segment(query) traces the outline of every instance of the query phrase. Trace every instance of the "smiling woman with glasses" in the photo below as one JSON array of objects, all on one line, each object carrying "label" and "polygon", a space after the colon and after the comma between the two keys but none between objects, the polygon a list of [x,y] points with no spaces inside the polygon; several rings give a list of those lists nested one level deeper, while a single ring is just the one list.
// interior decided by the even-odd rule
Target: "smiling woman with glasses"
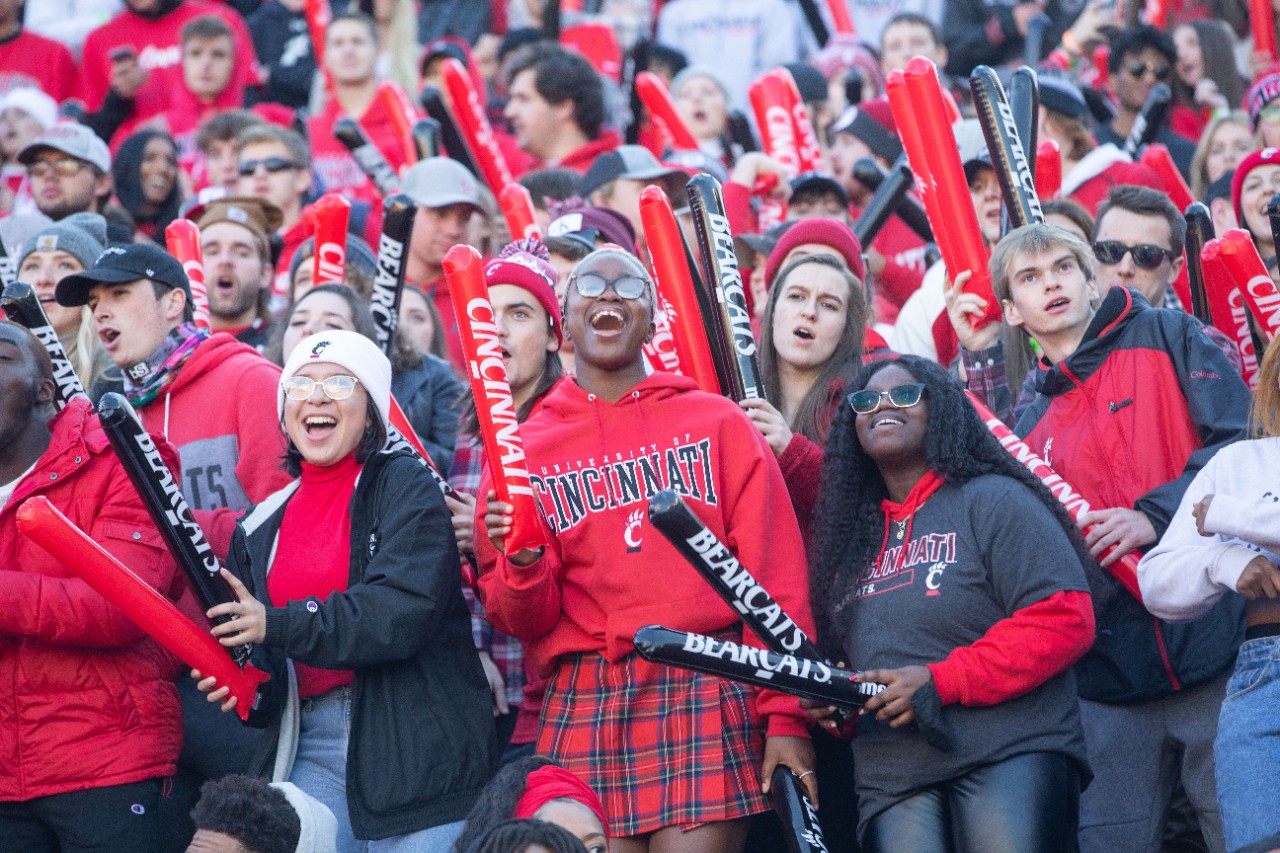
[{"label": "smiling woman with glasses", "polygon": [[[1087,773],[1074,681],[1067,669],[1092,645],[1095,621],[1084,567],[1088,552],[1075,525],[1041,483],[1005,451],[987,430],[953,378],[932,361],[907,355],[869,366],[853,384],[828,437],[809,586],[824,652],[886,688],[865,705],[853,743],[861,849],[870,853],[915,853],[919,851],[1062,853],[1075,850],[1081,782]],[[813,704],[810,713],[832,732],[841,731],[829,707]]]},{"label": "smiling woman with glasses", "polygon": [[[227,648],[255,644],[254,663],[271,673],[273,686],[252,713],[251,724],[265,726],[280,718],[275,773],[324,803],[337,817],[339,853],[418,852],[448,850],[463,827],[461,821],[492,772],[495,749],[488,688],[472,642],[449,511],[425,467],[407,453],[387,450],[392,366],[376,344],[355,331],[333,330],[305,337],[287,358],[279,388],[277,411],[288,438],[285,468],[299,479],[257,506],[244,521],[233,542],[226,577],[238,600],[211,609],[214,636]],[[197,685],[215,701],[225,701],[225,691],[210,677]]]}]

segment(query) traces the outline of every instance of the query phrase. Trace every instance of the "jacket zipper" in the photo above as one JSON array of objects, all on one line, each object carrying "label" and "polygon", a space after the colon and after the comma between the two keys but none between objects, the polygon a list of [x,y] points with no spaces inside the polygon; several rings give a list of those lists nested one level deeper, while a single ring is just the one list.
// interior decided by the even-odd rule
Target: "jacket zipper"
[{"label": "jacket zipper", "polygon": [[1153,616],[1153,625],[1158,649],[1163,666],[1172,686],[1175,691],[1180,691],[1182,687],[1175,673],[1169,658],[1167,650],[1160,628],[1159,620]]}]

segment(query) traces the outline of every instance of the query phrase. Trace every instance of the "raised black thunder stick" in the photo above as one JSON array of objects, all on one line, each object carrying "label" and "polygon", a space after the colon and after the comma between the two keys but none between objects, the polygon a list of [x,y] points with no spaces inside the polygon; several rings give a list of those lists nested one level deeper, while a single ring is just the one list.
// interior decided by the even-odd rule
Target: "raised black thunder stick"
[{"label": "raised black thunder stick", "polygon": [[771,804],[783,823],[785,839],[790,853],[827,853],[828,850],[815,809],[799,776],[786,765],[778,765],[773,772],[770,790]]},{"label": "raised black thunder stick", "polygon": [[689,180],[687,189],[706,286],[714,289],[722,320],[717,329],[731,358],[728,371],[732,385],[722,387],[722,392],[733,400],[766,399],[758,361],[756,340],[751,326],[741,274],[738,268],[732,233],[726,216],[719,182],[708,174],[699,174]]},{"label": "raised black thunder stick", "polygon": [[437,149],[442,143],[446,155],[460,163],[479,179],[480,173],[459,130],[439,88],[435,86],[427,86],[422,89],[419,98],[420,102],[427,115],[439,124],[439,135]]},{"label": "raised black thunder stick", "polygon": [[349,151],[359,167],[373,182],[381,195],[390,195],[399,191],[399,181],[394,171],[381,152],[355,120],[345,116],[334,123],[333,134]]},{"label": "raised black thunder stick", "polygon": [[1023,150],[1028,158],[1028,166],[1034,181],[1036,162],[1035,154],[1038,150],[1038,120],[1040,104],[1038,77],[1033,67],[1022,66],[1013,72],[1008,90],[1008,100]]},{"label": "raised black thunder stick", "polygon": [[59,409],[77,397],[89,398],[42,306],[32,287],[26,283],[15,282],[5,286],[0,299],[0,307],[9,320],[28,329],[42,344],[52,363]]},{"label": "raised black thunder stick", "polygon": [[913,183],[913,177],[908,166],[904,160],[900,159],[895,162],[879,185],[853,225],[852,230],[862,246],[869,246],[890,216],[899,210],[902,202]]},{"label": "raised black thunder stick", "polygon": [[1132,159],[1138,159],[1141,149],[1154,140],[1164,123],[1172,104],[1172,94],[1169,86],[1163,83],[1156,83],[1135,120],[1130,133],[1123,146],[1123,152]]},{"label": "raised black thunder stick", "polygon": [[414,123],[411,131],[418,159],[423,160],[440,155],[440,140],[441,130],[440,123],[432,118],[423,118]]},{"label": "raised black thunder stick", "polygon": [[980,65],[970,75],[972,96],[997,179],[1000,184],[1011,227],[1016,228],[1035,223],[1043,223],[1044,217],[1036,191],[1034,176],[1020,138],[1018,128],[1003,87],[995,71],[988,66]]},{"label": "raised black thunder stick", "polygon": [[[1184,213],[1186,224],[1185,251],[1192,315],[1208,326],[1212,326],[1213,322],[1208,299],[1201,254],[1205,244],[1215,237],[1211,214],[1207,206],[1201,202],[1193,202]],[[1276,219],[1272,218],[1273,230]]]},{"label": "raised black thunder stick", "polygon": [[[895,211],[899,218],[926,243],[934,242],[934,236],[926,214],[920,202],[912,196],[906,194],[899,203]],[[857,160],[852,169],[852,176],[875,194],[889,174],[871,156]],[[899,163],[907,165],[908,173],[911,173],[904,154],[891,168],[896,168]]]},{"label": "raised black thunder stick", "polygon": [[[166,544],[190,582],[202,609],[206,611],[219,604],[236,602],[237,598],[228,583],[220,574],[221,566],[163,457],[124,396],[113,392],[103,395],[98,408],[100,422],[112,446]],[[248,663],[254,646],[249,644],[226,649],[241,668]],[[217,625],[234,621],[234,616],[226,615],[215,620]]]}]

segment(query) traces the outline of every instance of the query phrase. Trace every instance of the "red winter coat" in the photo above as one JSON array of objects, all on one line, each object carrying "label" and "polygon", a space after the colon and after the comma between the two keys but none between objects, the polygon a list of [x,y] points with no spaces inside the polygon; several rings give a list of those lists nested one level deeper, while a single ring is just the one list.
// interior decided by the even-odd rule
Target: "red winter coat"
[{"label": "red winter coat", "polygon": [[[179,672],[178,661],[47,552],[17,532],[16,511],[29,498],[40,494],[150,585],[174,600],[184,582],[87,402],[73,402],[51,422],[53,434],[49,448],[0,512],[0,681],[4,686],[0,714],[0,801],[17,801],[87,789],[131,783],[173,774],[182,740],[182,714],[173,681]],[[171,446],[156,439],[176,473],[177,467]]]}]

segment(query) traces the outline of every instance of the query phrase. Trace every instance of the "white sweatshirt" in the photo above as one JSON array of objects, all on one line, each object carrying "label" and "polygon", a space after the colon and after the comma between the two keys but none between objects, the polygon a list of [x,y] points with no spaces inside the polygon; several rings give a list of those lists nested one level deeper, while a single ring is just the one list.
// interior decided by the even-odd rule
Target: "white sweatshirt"
[{"label": "white sweatshirt", "polygon": [[[1190,484],[1167,531],[1155,548],[1143,557],[1138,570],[1140,586],[1146,608],[1158,617],[1172,621],[1190,621],[1206,613],[1225,592],[1235,593],[1238,580],[1249,562],[1261,553],[1274,563],[1280,562],[1280,436],[1237,442],[1220,450]],[[1200,536],[1192,510],[1195,504],[1211,493],[1213,497],[1204,525],[1213,535]]]}]

